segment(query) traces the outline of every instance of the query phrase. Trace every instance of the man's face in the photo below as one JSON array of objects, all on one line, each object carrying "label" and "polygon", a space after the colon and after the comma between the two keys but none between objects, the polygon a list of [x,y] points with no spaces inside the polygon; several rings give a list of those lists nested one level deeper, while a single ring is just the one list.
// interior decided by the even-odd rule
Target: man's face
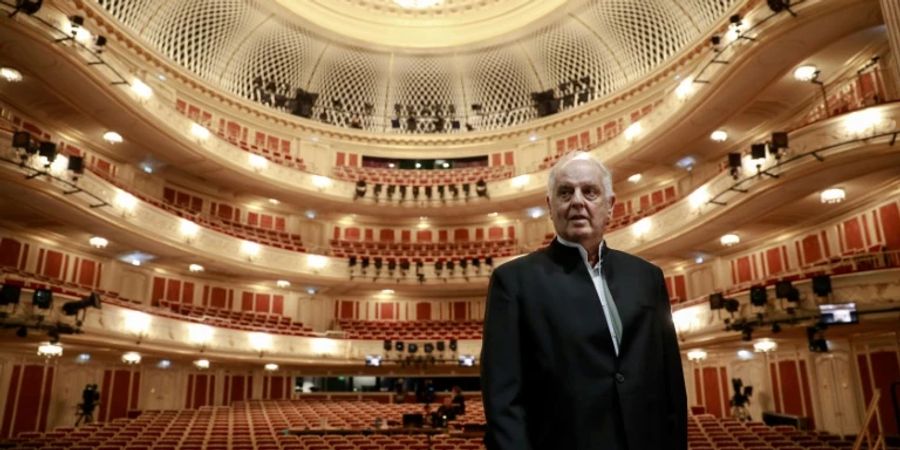
[{"label": "man's face", "polygon": [[601,182],[601,172],[593,163],[583,160],[573,160],[563,167],[557,175],[554,186],[547,200],[550,213],[556,233],[565,240],[581,244],[586,247],[599,245],[615,199],[611,198],[608,205]]}]

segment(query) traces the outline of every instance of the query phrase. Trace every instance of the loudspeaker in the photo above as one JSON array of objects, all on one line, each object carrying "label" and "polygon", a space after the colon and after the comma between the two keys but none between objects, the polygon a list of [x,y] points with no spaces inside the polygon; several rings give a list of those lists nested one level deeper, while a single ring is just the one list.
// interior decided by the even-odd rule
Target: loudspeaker
[{"label": "loudspeaker", "polygon": [[767,291],[765,285],[755,285],[750,287],[750,300],[752,305],[757,306],[765,306],[767,303]]},{"label": "loudspeaker", "polygon": [[777,281],[775,288],[776,298],[783,299],[787,299],[790,293],[793,288],[791,281]]},{"label": "loudspeaker", "polygon": [[709,308],[712,310],[719,310],[724,308],[724,297],[722,293],[714,293],[709,295]]},{"label": "loudspeaker", "polygon": [[68,160],[67,170],[79,175],[84,173],[84,158],[81,156],[70,156]]},{"label": "loudspeaker", "polygon": [[445,342],[443,341],[437,341],[436,344],[436,350],[439,352],[441,352],[445,351]]},{"label": "loudspeaker", "polygon": [[751,155],[752,159],[766,159],[766,144],[751,144]]},{"label": "loudspeaker", "polygon": [[393,348],[392,341],[388,339],[383,341],[383,349],[388,352],[392,350]]},{"label": "loudspeaker", "polygon": [[15,148],[27,149],[31,147],[32,143],[31,134],[25,131],[18,131],[14,132],[12,142],[12,147]]},{"label": "loudspeaker", "polygon": [[416,353],[418,350],[418,344],[414,343],[410,343],[407,347],[408,352],[412,354],[412,353]]},{"label": "loudspeaker", "polygon": [[728,156],[728,163],[730,168],[740,168],[742,165],[741,158],[741,154],[739,153],[729,153]]},{"label": "loudspeaker", "polygon": [[832,288],[830,279],[830,275],[821,275],[813,277],[812,282],[812,287],[814,292],[817,296],[824,297],[828,295],[832,292]]},{"label": "loudspeaker", "polygon": [[0,288],[0,305],[18,304],[21,293],[21,286],[8,284],[3,284]]},{"label": "loudspeaker", "polygon": [[33,293],[32,303],[36,307],[42,309],[48,309],[52,306],[53,294],[50,289],[36,289]]},{"label": "loudspeaker", "polygon": [[789,144],[788,132],[773,132],[771,137],[771,141],[773,149],[788,148]]},{"label": "loudspeaker", "polygon": [[394,344],[395,346],[395,350],[398,352],[403,352],[405,347],[403,341],[398,341]]}]

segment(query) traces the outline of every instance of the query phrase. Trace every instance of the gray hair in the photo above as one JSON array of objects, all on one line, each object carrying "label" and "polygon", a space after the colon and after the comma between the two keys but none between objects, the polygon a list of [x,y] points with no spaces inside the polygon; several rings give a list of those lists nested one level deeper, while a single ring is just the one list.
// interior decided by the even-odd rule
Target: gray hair
[{"label": "gray hair", "polygon": [[558,174],[570,163],[577,160],[582,160],[587,161],[595,166],[601,174],[600,183],[603,190],[605,199],[608,205],[614,194],[612,183],[612,175],[610,170],[595,156],[590,153],[581,151],[573,151],[563,156],[551,169],[548,177],[547,192],[548,196],[552,198]]}]

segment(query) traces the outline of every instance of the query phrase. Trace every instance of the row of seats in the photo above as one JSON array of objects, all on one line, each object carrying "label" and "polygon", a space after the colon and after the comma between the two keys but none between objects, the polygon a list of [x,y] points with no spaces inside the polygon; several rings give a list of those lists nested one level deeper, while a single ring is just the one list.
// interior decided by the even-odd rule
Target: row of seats
[{"label": "row of seats", "polygon": [[[79,429],[62,428],[46,433],[27,432],[19,434],[12,442],[14,448],[88,450],[230,450],[234,449],[291,450],[311,449],[316,450],[381,450],[428,449],[429,438],[422,436],[398,435],[382,435],[362,436],[362,431],[372,429],[377,419],[395,427],[400,425],[404,414],[422,413],[422,404],[385,404],[368,401],[258,401],[238,402],[231,406],[203,407],[196,410],[164,411],[147,411],[134,419],[118,419],[106,424],[93,424]],[[433,438],[431,448],[449,450],[476,450],[479,441],[442,435]],[[479,402],[470,401],[464,416],[467,422],[484,424],[483,410]],[[289,435],[285,430],[346,430],[346,435]]]},{"label": "row of seats", "polygon": [[349,257],[354,256],[358,259],[365,257],[391,259],[408,259],[415,262],[419,260],[429,263],[440,260],[483,259],[488,255],[495,257],[503,257],[515,255],[519,251],[517,240],[513,239],[501,239],[489,241],[457,242],[427,243],[367,242],[336,240],[330,241],[332,255],[338,257]]},{"label": "row of seats", "polygon": [[690,416],[688,427],[689,448],[693,450],[767,450],[771,449],[784,450],[851,450],[854,442],[850,439],[817,431],[801,431],[789,426],[779,426],[771,427],[759,422],[744,422],[729,418],[721,420],[707,413]]},{"label": "row of seats", "polygon": [[348,338],[358,339],[393,340],[462,339],[482,339],[483,322],[479,321],[382,321],[348,320],[344,319],[337,322],[340,328]]},{"label": "row of seats", "polygon": [[258,331],[273,332],[279,334],[306,335],[314,335],[312,328],[305,326],[300,322],[294,322],[292,318],[278,315],[243,311],[232,311],[219,308],[170,302],[163,300],[159,300],[159,305],[189,319],[228,328],[252,331]]},{"label": "row of seats", "polygon": [[418,170],[345,166],[334,166],[333,175],[336,179],[353,182],[364,180],[370,184],[421,186],[430,186],[471,183],[483,180],[487,182],[496,181],[512,178],[515,173],[514,166],[501,166],[478,167],[451,169],[422,169]]}]

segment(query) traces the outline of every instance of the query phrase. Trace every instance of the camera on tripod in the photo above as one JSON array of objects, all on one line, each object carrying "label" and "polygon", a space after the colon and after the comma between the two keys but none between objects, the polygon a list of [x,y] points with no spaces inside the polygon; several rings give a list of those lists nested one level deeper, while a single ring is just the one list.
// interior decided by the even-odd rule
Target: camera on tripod
[{"label": "camera on tripod", "polygon": [[732,417],[744,421],[751,421],[752,419],[747,405],[749,405],[753,390],[753,386],[743,386],[743,381],[739,378],[732,378],[732,384],[735,392],[730,402],[732,409]]},{"label": "camera on tripod", "polygon": [[75,424],[76,427],[82,423],[87,424],[93,422],[93,413],[100,402],[100,394],[97,384],[87,384],[82,392],[82,402],[77,405],[76,415],[78,418]]}]

